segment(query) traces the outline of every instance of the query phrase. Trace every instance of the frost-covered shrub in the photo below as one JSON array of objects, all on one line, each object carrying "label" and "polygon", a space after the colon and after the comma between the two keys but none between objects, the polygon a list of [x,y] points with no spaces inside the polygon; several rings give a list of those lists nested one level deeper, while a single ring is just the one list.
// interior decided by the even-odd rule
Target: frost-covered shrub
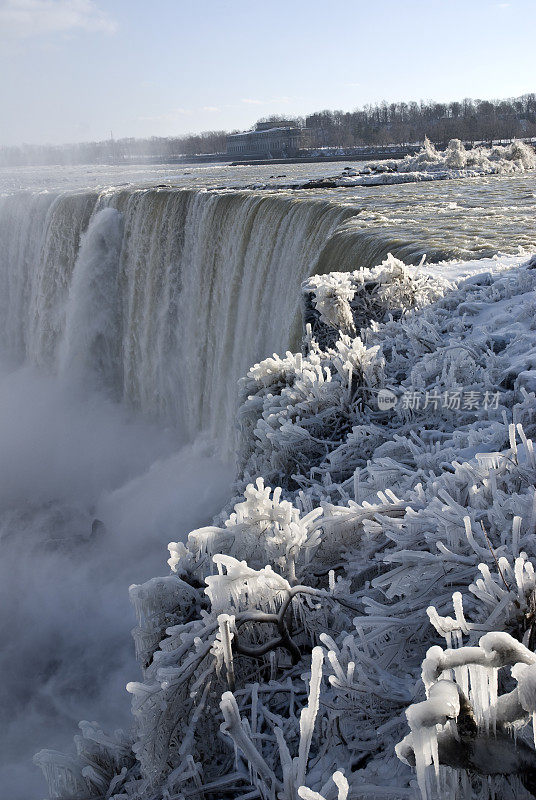
[{"label": "frost-covered shrub", "polygon": [[364,328],[368,328],[373,321],[380,322],[385,320],[391,315],[397,319],[410,310],[420,308],[441,297],[449,287],[448,282],[438,278],[431,280],[420,273],[418,268],[406,266],[403,262],[389,254],[380,266],[369,269],[362,269],[347,273],[336,272],[325,275],[314,275],[303,284],[302,294],[305,322],[311,324],[312,335],[323,349],[334,345],[341,334],[354,334]]},{"label": "frost-covered shrub", "polygon": [[430,141],[426,135],[423,146],[421,151],[417,157],[420,163],[430,163],[434,164],[440,161],[440,156],[438,152],[434,146]]},{"label": "frost-covered shrub", "polygon": [[[356,331],[353,310],[350,304],[356,293],[356,281],[352,279],[356,273],[331,273],[326,275],[314,276],[307,281],[304,286],[304,298],[309,299],[310,292],[312,305],[321,323],[333,329],[335,333],[334,340],[342,333],[354,336]],[[316,337],[318,331],[313,329]]]},{"label": "frost-covered shrub", "polygon": [[95,722],[82,721],[79,725],[82,734],[75,735],[76,757],[49,750],[43,750],[36,754],[34,761],[43,771],[50,789],[50,797],[56,800],[70,800],[75,797],[85,800],[100,800],[103,796],[120,798],[129,796],[123,793],[139,779],[139,767],[132,749],[132,740],[121,731],[116,731],[114,735],[110,736],[103,732]]},{"label": "frost-covered shrub", "polygon": [[[397,746],[397,754],[402,761],[415,765],[422,796],[442,798],[448,790],[454,796],[467,796],[473,789],[481,797],[530,797],[536,792],[536,753],[529,747],[536,738],[536,667],[535,570],[526,553],[519,551],[522,518],[516,516],[513,520],[511,550],[516,558],[511,560],[491,550],[495,563],[494,568],[485,563],[479,565],[480,577],[468,587],[478,603],[471,603],[471,616],[467,618],[461,593],[453,594],[454,616],[440,616],[433,605],[427,609],[431,623],[447,644],[447,650],[436,646],[430,649],[422,666],[422,677],[427,699],[410,707],[406,714],[412,732]],[[513,691],[506,674],[499,671],[503,666],[512,666],[511,673],[517,684]],[[531,721],[533,730],[529,741],[522,736],[523,730]],[[492,784],[482,780],[482,776],[494,776]]]},{"label": "frost-covered shrub", "polygon": [[[287,384],[266,383],[272,360],[260,363],[241,381],[241,403],[238,418],[241,435],[239,464],[245,483],[259,474],[288,490],[311,487],[317,499],[326,495],[326,483],[332,480],[351,493],[356,469],[365,466],[369,457],[389,457],[404,461],[408,470],[441,464],[460,451],[473,454],[479,441],[497,448],[507,437],[497,421],[502,419],[502,412],[519,404],[518,419],[532,426],[530,403],[523,405],[522,386],[530,387],[531,361],[526,336],[535,310],[532,271],[524,269],[492,280],[488,274],[473,278],[422,310],[418,305],[445,292],[445,283],[417,279],[416,308],[399,318],[362,329],[362,339],[348,340],[342,335],[334,346],[322,350],[314,340],[307,342],[308,354],[293,363],[295,373],[287,372]],[[383,414],[378,405],[378,393],[386,388],[397,397],[396,409]],[[378,281],[396,296],[397,285],[394,281],[381,283],[381,269],[377,272]],[[403,297],[411,293],[405,287],[410,277],[400,282]],[[417,464],[411,457],[421,449]],[[434,453],[443,451],[440,460]]]},{"label": "frost-covered shrub", "polygon": [[187,570],[189,574],[206,575],[206,557],[224,552],[228,555],[243,558],[252,568],[261,568],[267,564],[276,565],[286,577],[293,580],[305,566],[320,541],[315,522],[322,513],[322,509],[318,508],[303,516],[289,501],[281,499],[281,489],[266,487],[262,478],[257,478],[256,485],[250,484],[245,488],[244,501],[237,504],[222,528],[212,526],[196,530],[189,535],[186,547],[181,543],[170,543],[171,557],[168,562],[173,570]]},{"label": "frost-covered shrub", "polygon": [[[479,798],[493,798],[499,796],[505,800],[534,797],[536,792],[536,752],[531,745],[536,739],[536,654],[507,633],[492,631],[480,637],[476,645],[443,650],[438,645],[430,648],[422,665],[422,678],[427,698],[405,710],[410,732],[396,747],[397,756],[404,762],[415,766],[422,799],[470,796],[476,793]],[[502,671],[507,666],[516,685],[508,691],[500,692]],[[524,728],[532,722],[531,744],[523,736]]]},{"label": "frost-covered shrub", "polygon": [[[130,590],[139,620],[135,636],[143,678],[130,686],[135,723],[127,764],[104,769],[101,795],[123,800],[248,796],[254,790],[264,800],[371,798],[390,800],[416,797],[413,770],[396,757],[394,748],[406,732],[405,709],[421,699],[420,669],[427,648],[445,636],[449,646],[499,630],[531,646],[534,614],[532,560],[536,559],[536,462],[532,440],[536,435],[536,398],[531,388],[536,365],[536,272],[525,267],[477,276],[450,287],[390,263],[372,271],[386,312],[355,336],[342,333],[331,345],[322,348],[309,330],[304,354],[274,357],[254,366],[242,383],[240,472],[234,501],[214,525],[192,532],[185,543],[170,543],[171,574]],[[54,796],[62,797],[65,756],[50,754],[43,760]],[[79,758],[68,762],[71,797],[81,799],[92,795]],[[349,287],[359,292],[358,277],[345,280],[341,295],[352,309]],[[431,698],[457,707],[451,687]],[[111,784],[125,766],[127,772],[118,792]],[[335,298],[337,277],[310,288],[330,285]],[[400,296],[400,315],[388,315]],[[422,753],[434,747],[426,733]],[[396,403],[380,404],[379,392]],[[486,790],[477,780],[474,792]]]},{"label": "frost-covered shrub", "polygon": [[246,479],[260,473],[270,482],[276,481],[285,488],[296,487],[294,474],[307,474],[311,468],[322,461],[333,446],[333,442],[344,440],[354,424],[363,418],[362,403],[368,403],[382,384],[383,357],[378,346],[366,347],[359,337],[352,339],[343,334],[333,347],[324,352],[312,341],[308,356],[301,361],[301,368],[295,372],[292,380],[278,392],[268,391],[259,376],[262,372],[263,364],[258,365],[257,373],[250,372],[240,386],[242,402],[239,412],[240,438],[240,470]]},{"label": "frost-covered shrub", "polygon": [[[396,314],[397,320],[443,295],[449,285],[445,280],[427,278],[390,255],[379,267],[347,274],[333,273],[328,276],[314,276],[304,284],[304,295],[312,297],[311,303],[318,316],[313,339],[311,329],[305,343],[306,355],[298,357],[288,353],[285,359],[270,358],[254,366],[240,382],[240,404],[238,419],[240,433],[239,468],[245,482],[259,475],[288,489],[297,488],[296,475],[304,476],[330,456],[337,442],[345,443],[351,435],[353,450],[359,450],[357,429],[363,433],[360,463],[383,441],[385,431],[370,424],[377,409],[377,394],[386,383],[383,375],[385,360],[379,343],[367,347],[359,336],[352,338],[336,330],[336,337],[326,335],[325,297],[328,292],[332,300],[332,312],[337,282],[342,286],[337,306],[346,331],[351,318],[356,331],[366,328],[366,320],[382,320]],[[358,464],[348,461],[344,474],[351,475]],[[324,343],[322,347],[317,343],[317,334]],[[334,331],[335,317],[329,323]],[[345,303],[347,307],[343,314],[340,310]]]}]

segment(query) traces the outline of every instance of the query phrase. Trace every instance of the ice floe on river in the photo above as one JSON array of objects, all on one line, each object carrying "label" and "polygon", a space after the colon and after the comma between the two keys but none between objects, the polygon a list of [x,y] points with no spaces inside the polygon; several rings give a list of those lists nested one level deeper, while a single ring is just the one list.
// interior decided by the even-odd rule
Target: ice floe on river
[{"label": "ice floe on river", "polygon": [[415,155],[409,155],[400,160],[391,160],[372,162],[359,171],[347,167],[338,175],[322,179],[312,180],[300,185],[300,188],[325,188],[385,185],[427,181],[477,177],[489,175],[506,175],[523,173],[536,168],[536,155],[532,147],[520,141],[515,141],[509,145],[492,147],[478,146],[467,149],[459,139],[450,140],[446,149],[441,152],[426,138],[423,148]]}]

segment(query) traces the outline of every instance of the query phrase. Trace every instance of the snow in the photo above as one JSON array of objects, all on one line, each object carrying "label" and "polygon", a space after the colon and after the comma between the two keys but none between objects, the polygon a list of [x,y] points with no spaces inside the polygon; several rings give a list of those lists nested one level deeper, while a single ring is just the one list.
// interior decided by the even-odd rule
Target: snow
[{"label": "snow", "polygon": [[[417,155],[409,155],[400,160],[371,162],[359,174],[354,171],[345,171],[341,175],[328,179],[330,185],[341,187],[392,185],[404,183],[477,177],[489,175],[502,175],[522,173],[536,169],[536,155],[532,147],[520,141],[514,141],[511,145],[490,147],[478,146],[467,149],[459,139],[450,140],[445,151],[438,151],[427,138],[423,147]],[[304,184],[303,188],[308,188],[308,184]]]}]

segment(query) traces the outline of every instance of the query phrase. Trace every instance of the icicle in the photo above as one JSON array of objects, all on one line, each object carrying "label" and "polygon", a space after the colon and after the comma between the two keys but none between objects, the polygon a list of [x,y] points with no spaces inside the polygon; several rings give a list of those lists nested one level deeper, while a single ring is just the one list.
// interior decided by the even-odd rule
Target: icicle
[{"label": "icicle", "polygon": [[274,732],[279,751],[279,757],[283,778],[284,788],[286,797],[291,798],[294,796],[295,789],[295,785],[292,760],[283,732],[278,726],[274,726]]},{"label": "icicle", "polygon": [[338,795],[337,800],[347,800],[349,789],[349,785],[348,781],[344,775],[341,771],[337,771],[333,774],[332,778],[338,789]]},{"label": "icicle", "polygon": [[271,650],[269,654],[270,666],[270,680],[273,681],[275,680],[277,672],[277,666],[276,655],[274,651],[275,650]]},{"label": "icicle", "polygon": [[302,785],[297,789],[299,797],[303,800],[325,800],[324,796],[319,793],[308,788]]},{"label": "icicle", "polygon": [[331,650],[328,653],[328,659],[331,665],[337,679],[340,683],[344,683],[345,679],[345,675],[336,653]]},{"label": "icicle", "polygon": [[514,516],[512,526],[512,549],[514,557],[517,558],[519,554],[520,530],[522,518],[519,516]]},{"label": "icicle", "polygon": [[254,736],[257,732],[258,712],[258,693],[259,685],[257,681],[252,687],[251,702],[251,727],[252,733]]},{"label": "icicle", "polygon": [[498,685],[498,669],[494,668],[491,668],[488,674],[489,705],[489,716],[493,734],[496,734],[497,718]]},{"label": "icicle", "polygon": [[299,751],[296,769],[296,776],[297,786],[304,785],[308,756],[313,734],[315,722],[319,707],[320,686],[322,677],[322,667],[324,656],[322,648],[317,646],[313,648],[311,660],[311,675],[310,680],[308,704],[302,711],[300,717],[300,734]]},{"label": "icicle", "polygon": [[514,568],[514,572],[519,596],[523,597],[525,593],[524,579],[525,565],[524,560],[521,556],[515,559]]},{"label": "icicle", "polygon": [[220,706],[225,721],[221,726],[222,732],[228,734],[232,739],[235,744],[242,752],[246,759],[259,774],[272,785],[277,784],[277,780],[273,772],[268,766],[244,730],[236,701],[232,692],[228,691],[223,693]]},{"label": "icicle", "polygon": [[435,728],[428,728],[422,727],[412,732],[416,771],[418,785],[421,793],[422,800],[428,800],[429,797],[427,775],[427,769],[432,763],[432,755],[431,738],[436,736]]},{"label": "icicle", "polygon": [[481,557],[489,557],[489,551],[488,551],[477,544],[477,543],[472,532],[471,521],[470,516],[465,516],[463,520],[466,536],[469,543],[475,552],[477,554]]},{"label": "icicle", "polygon": [[217,619],[223,648],[224,660],[226,667],[227,678],[230,690],[233,691],[235,686],[235,680],[232,647],[232,640],[231,625],[234,625],[234,617],[231,617],[227,614],[220,614]]},{"label": "icicle", "polygon": [[519,423],[515,426],[519,434],[523,444],[529,465],[533,468],[535,467],[533,447],[531,441],[527,439],[522,425],[523,424]]},{"label": "icicle", "polygon": [[509,439],[510,445],[512,452],[513,457],[517,464],[517,448],[516,435],[515,436],[516,431],[515,426],[512,422],[508,427]]},{"label": "icicle", "polygon": [[[353,479],[354,499],[356,503],[360,503],[360,496],[359,471],[357,468],[354,472]],[[535,499],[536,497],[536,490],[535,492]],[[536,505],[536,499],[535,502]]]},{"label": "icicle", "polygon": [[331,594],[333,594],[335,590],[335,574],[334,570],[329,570],[328,576],[329,584],[329,590]]},{"label": "icicle", "polygon": [[453,595],[453,605],[455,613],[456,619],[459,625],[461,630],[464,634],[468,634],[469,630],[468,625],[465,619],[463,607],[463,601],[462,596],[460,592],[454,592]]},{"label": "icicle", "polygon": [[460,687],[465,696],[468,697],[469,695],[469,670],[467,665],[462,665],[454,668],[454,673],[456,682]]}]

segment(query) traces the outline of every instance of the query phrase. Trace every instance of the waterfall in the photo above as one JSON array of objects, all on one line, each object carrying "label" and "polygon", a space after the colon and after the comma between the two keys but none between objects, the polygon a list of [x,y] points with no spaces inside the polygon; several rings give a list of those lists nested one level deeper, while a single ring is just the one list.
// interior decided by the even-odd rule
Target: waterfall
[{"label": "waterfall", "polygon": [[69,299],[66,306],[65,325],[59,349],[59,372],[82,384],[88,381],[90,386],[101,382],[120,391],[116,366],[120,363],[119,298],[118,276],[122,237],[122,215],[114,208],[104,208],[95,214],[87,231],[82,237],[69,291]]},{"label": "waterfall", "polygon": [[[0,768],[0,782],[12,800],[34,800],[45,793],[29,762],[33,753],[44,746],[67,750],[79,718],[98,719],[106,730],[131,724],[124,684],[137,675],[129,633],[128,586],[165,570],[166,543],[185,539],[189,531],[207,524],[229,499],[234,468],[194,441],[198,432],[207,431],[227,457],[232,450],[237,380],[256,359],[300,345],[299,284],[313,272],[354,269],[381,261],[390,249],[397,256],[408,243],[362,224],[359,208],[280,193],[120,188],[103,191],[20,193],[0,198],[0,601],[4,610],[6,646],[0,655],[0,704],[8,710],[0,741],[8,765]],[[418,243],[405,256],[414,261],[421,257]]]},{"label": "waterfall", "polygon": [[299,291],[301,282],[314,271],[353,269],[384,256],[394,245],[356,227],[358,209],[321,200],[305,200],[287,195],[230,191],[180,190],[166,189],[112,189],[101,193],[77,191],[57,195],[21,193],[0,200],[0,329],[4,346],[10,355],[105,391],[151,417],[179,427],[190,440],[202,430],[223,442],[232,430],[237,380],[254,361],[299,344]]}]

